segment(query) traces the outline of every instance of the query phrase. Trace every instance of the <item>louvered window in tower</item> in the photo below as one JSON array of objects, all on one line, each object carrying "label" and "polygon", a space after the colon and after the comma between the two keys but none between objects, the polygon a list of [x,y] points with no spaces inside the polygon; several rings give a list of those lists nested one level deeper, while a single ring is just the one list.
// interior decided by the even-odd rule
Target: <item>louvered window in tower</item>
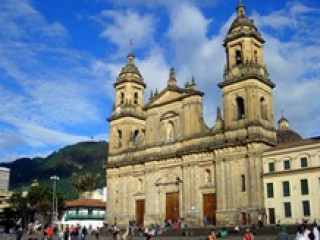
[{"label": "louvered window in tower", "polygon": [[244,99],[240,97],[238,97],[236,98],[237,110],[237,114],[238,120],[243,119],[245,116],[245,110]]},{"label": "louvered window in tower", "polygon": [[118,130],[118,147],[122,147],[122,131],[120,130]]},{"label": "louvered window in tower", "polygon": [[136,91],[134,94],[134,104],[138,104],[138,94]]},{"label": "louvered window in tower", "polygon": [[265,99],[262,97],[260,100],[260,110],[261,118],[265,120],[267,120],[267,105]]},{"label": "louvered window in tower", "polygon": [[125,95],[124,92],[121,92],[120,95],[120,104],[124,104],[124,99]]},{"label": "louvered window in tower", "polygon": [[139,141],[139,131],[137,130],[135,130],[133,136],[133,143],[134,145],[138,145]]}]

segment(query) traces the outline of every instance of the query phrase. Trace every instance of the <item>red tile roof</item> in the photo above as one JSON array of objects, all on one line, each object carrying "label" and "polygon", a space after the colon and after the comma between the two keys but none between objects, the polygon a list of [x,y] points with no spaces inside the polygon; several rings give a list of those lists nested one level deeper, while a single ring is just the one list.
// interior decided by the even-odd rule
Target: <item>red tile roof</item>
[{"label": "red tile roof", "polygon": [[87,207],[102,208],[106,208],[106,205],[107,203],[97,199],[77,199],[77,200],[66,202],[66,207]]},{"label": "red tile roof", "polygon": [[279,150],[289,148],[297,147],[301,146],[305,146],[313,144],[320,143],[320,138],[318,137],[313,137],[315,138],[303,139],[299,141],[290,142],[282,143],[281,143],[274,147],[266,151],[266,152],[270,152]]}]

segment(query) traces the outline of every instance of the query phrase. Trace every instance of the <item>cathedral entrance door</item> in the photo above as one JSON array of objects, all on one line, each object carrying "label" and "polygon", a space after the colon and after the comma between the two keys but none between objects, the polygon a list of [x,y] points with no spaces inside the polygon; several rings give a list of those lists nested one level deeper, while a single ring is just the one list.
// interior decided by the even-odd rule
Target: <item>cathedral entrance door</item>
[{"label": "cathedral entrance door", "polygon": [[180,216],[179,209],[179,192],[176,192],[172,193],[167,193],[166,196],[166,219],[170,219],[173,221],[177,220]]},{"label": "cathedral entrance door", "polygon": [[203,216],[206,216],[208,224],[212,224],[215,225],[216,223],[216,195],[214,194],[207,194],[203,195]]},{"label": "cathedral entrance door", "polygon": [[136,200],[136,223],[138,226],[144,223],[145,206],[145,200]]}]

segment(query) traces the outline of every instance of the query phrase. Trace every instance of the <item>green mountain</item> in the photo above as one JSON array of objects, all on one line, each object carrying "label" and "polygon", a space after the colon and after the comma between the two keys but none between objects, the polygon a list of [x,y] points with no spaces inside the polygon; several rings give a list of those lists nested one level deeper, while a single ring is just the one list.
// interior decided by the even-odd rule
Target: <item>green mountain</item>
[{"label": "green mountain", "polygon": [[95,142],[83,142],[68,146],[65,147],[56,152],[54,152],[45,158],[22,158],[10,163],[1,163],[0,166],[10,168],[10,190],[21,190],[28,187],[36,179],[41,184],[52,187],[52,180],[49,180],[51,176],[55,175],[59,176],[60,179],[57,184],[57,191],[62,193],[68,199],[74,199],[78,197],[76,190],[72,185],[72,180],[77,178],[77,176],[87,172],[92,172],[101,175],[101,181],[98,187],[104,187],[106,184],[106,178],[104,168],[108,154],[108,143],[104,141],[99,142]]}]

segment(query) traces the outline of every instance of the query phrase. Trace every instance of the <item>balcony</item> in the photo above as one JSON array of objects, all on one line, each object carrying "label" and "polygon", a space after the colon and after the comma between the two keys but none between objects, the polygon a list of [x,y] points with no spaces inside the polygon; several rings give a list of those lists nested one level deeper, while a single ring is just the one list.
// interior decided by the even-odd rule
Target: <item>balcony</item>
[{"label": "balcony", "polygon": [[66,221],[74,219],[89,220],[103,220],[105,218],[105,214],[101,214],[85,213],[66,213],[65,219]]}]

